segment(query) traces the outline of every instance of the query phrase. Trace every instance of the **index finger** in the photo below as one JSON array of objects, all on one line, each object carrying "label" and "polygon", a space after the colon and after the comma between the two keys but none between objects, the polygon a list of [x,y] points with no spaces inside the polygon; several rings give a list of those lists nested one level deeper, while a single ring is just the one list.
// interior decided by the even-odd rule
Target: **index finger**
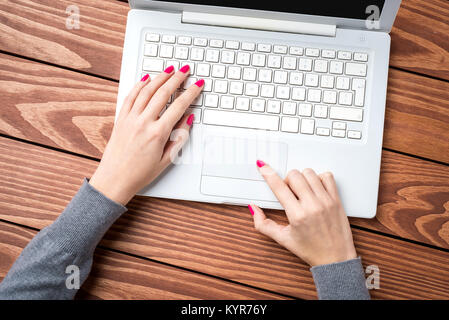
[{"label": "index finger", "polygon": [[286,211],[287,217],[289,220],[292,215],[296,213],[300,210],[298,200],[288,186],[284,181],[270,166],[266,164],[262,161],[258,160],[257,163],[260,172],[270,188]]},{"label": "index finger", "polygon": [[204,80],[200,78],[196,83],[192,85],[175,100],[167,109],[163,114],[160,119],[160,121],[166,122],[170,128],[174,127],[175,125],[180,119],[184,114],[187,109],[198,96],[201,92],[203,88],[204,84]]}]

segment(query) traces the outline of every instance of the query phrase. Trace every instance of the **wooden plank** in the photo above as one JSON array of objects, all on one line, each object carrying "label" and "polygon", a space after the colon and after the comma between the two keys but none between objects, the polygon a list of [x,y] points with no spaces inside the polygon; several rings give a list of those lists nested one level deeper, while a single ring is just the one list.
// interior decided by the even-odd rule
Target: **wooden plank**
[{"label": "wooden plank", "polygon": [[[99,158],[108,139],[113,123],[117,90],[117,83],[5,55],[0,55],[0,93],[3,98],[3,106],[0,112],[0,132],[32,141]],[[421,77],[401,71],[391,70],[390,75],[385,125],[384,147],[449,163],[449,153],[443,151],[449,149],[449,83]]]},{"label": "wooden plank", "polygon": [[[93,267],[89,276],[77,295],[76,299],[285,299],[284,297],[245,286],[213,278],[193,272],[183,270],[146,260],[98,248],[95,253]],[[37,232],[23,227],[0,222],[0,282],[5,276],[8,271],[23,249]]]},{"label": "wooden plank", "polygon": [[[315,298],[315,290],[308,267],[287,251],[254,230],[250,214],[245,207],[219,205],[141,197],[137,197],[128,205],[129,211],[116,222],[102,241],[103,246],[183,267],[281,293],[302,298]],[[36,228],[43,228],[56,218],[76,192],[84,176],[90,177],[98,163],[94,161],[0,137],[0,218]],[[385,223],[382,228],[396,227],[414,237],[447,246],[449,238],[448,227],[448,211],[440,211],[448,207],[449,173],[448,167],[417,160],[408,161],[408,157],[390,154],[384,157],[387,161],[383,183],[390,185],[385,195],[381,195],[381,219],[377,224]],[[356,247],[365,264],[379,266],[381,273],[381,289],[373,292],[374,298],[449,298],[449,256],[446,252],[374,234],[370,232],[353,229]],[[269,210],[270,216],[281,223],[286,223],[285,215],[279,211]]]},{"label": "wooden plank", "polygon": [[449,80],[449,1],[445,0],[403,0],[398,15],[391,33],[391,52],[390,65],[439,78]]},{"label": "wooden plank", "polygon": [[[82,70],[114,79],[119,79],[121,56],[127,13],[129,9],[128,3],[114,0],[67,0],[55,2],[51,0],[22,0],[13,2],[6,0],[0,0],[0,28],[2,35],[0,46],[6,51],[76,69]],[[449,3],[444,0],[407,0],[402,2],[394,27],[391,32],[392,42],[390,65],[442,78],[449,79],[449,23],[447,19],[449,15]],[[80,29],[66,29],[66,8],[70,5],[76,5],[80,8],[81,20]]]}]

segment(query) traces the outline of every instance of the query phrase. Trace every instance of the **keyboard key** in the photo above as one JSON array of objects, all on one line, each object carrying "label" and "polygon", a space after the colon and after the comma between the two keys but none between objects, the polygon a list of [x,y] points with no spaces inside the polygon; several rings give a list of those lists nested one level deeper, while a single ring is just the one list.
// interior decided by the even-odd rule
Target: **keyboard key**
[{"label": "keyboard key", "polygon": [[237,67],[233,66],[228,68],[228,76],[226,76],[230,79],[239,80],[241,79],[241,67]]},{"label": "keyboard key", "polygon": [[354,59],[355,61],[366,62],[368,61],[368,54],[364,53],[354,53]]},{"label": "keyboard key", "polygon": [[151,33],[147,33],[146,36],[146,41],[153,42],[159,42],[160,40],[160,35],[158,34]]},{"label": "keyboard key", "polygon": [[218,48],[223,48],[224,43],[223,40],[211,39],[209,42],[209,46],[211,47]]},{"label": "keyboard key", "polygon": [[227,93],[228,89],[228,82],[224,80],[215,80],[214,87],[214,92],[219,93]]},{"label": "keyboard key", "polygon": [[251,81],[255,81],[256,80],[257,70],[258,69],[250,68],[244,68],[243,76],[243,80]]},{"label": "keyboard key", "polygon": [[316,48],[306,48],[305,53],[306,56],[317,57],[319,57],[320,50]]},{"label": "keyboard key", "polygon": [[179,61],[175,60],[166,60],[166,62],[165,67],[172,66],[173,66],[175,70],[178,70],[179,68]]},{"label": "keyboard key", "polygon": [[236,109],[239,110],[247,111],[249,110],[250,100],[249,98],[243,97],[238,97],[236,100]]},{"label": "keyboard key", "polygon": [[323,49],[321,52],[321,56],[324,58],[334,59],[336,56],[336,52],[333,50]]},{"label": "keyboard key", "polygon": [[261,69],[260,71],[259,69],[258,80],[258,81],[263,82],[271,82],[272,80],[272,70],[268,69]]},{"label": "keyboard key", "polygon": [[296,115],[296,103],[294,102],[284,102],[283,105],[282,109],[282,113],[286,115]]},{"label": "keyboard key", "polygon": [[190,108],[190,107],[186,110],[185,114],[194,114],[194,123],[200,123],[201,121],[201,109],[199,108]]},{"label": "keyboard key", "polygon": [[343,72],[343,66],[344,66],[343,62],[339,61],[331,61],[330,63],[329,72],[333,74],[342,74]]},{"label": "keyboard key", "polygon": [[332,119],[341,120],[354,121],[361,122],[363,119],[363,109],[358,108],[342,107],[341,107],[334,106],[330,108],[330,118]]},{"label": "keyboard key", "polygon": [[158,53],[158,45],[156,44],[145,44],[144,49],[144,55],[147,56],[156,57]]},{"label": "keyboard key", "polygon": [[290,79],[289,83],[292,85],[302,85],[303,83],[303,73],[297,72],[291,72],[290,75]]},{"label": "keyboard key", "polygon": [[328,128],[318,127],[316,130],[316,134],[322,136],[329,136],[330,134],[330,129]]},{"label": "keyboard key", "polygon": [[205,109],[203,113],[203,123],[205,124],[226,126],[259,129],[277,131],[279,128],[279,117],[272,115],[249,113],[242,113],[236,112],[222,111],[210,109]]},{"label": "keyboard key", "polygon": [[296,66],[297,60],[295,57],[284,57],[283,60],[283,68],[289,70],[296,70]]},{"label": "keyboard key", "polygon": [[332,91],[327,90],[323,91],[323,102],[325,103],[332,104],[336,104],[337,102],[337,93],[336,91]]},{"label": "keyboard key", "polygon": [[246,83],[245,88],[245,95],[252,96],[258,96],[259,92],[259,85],[256,83]]},{"label": "keyboard key", "polygon": [[346,65],[345,74],[350,75],[356,76],[360,76],[365,77],[367,73],[367,66],[366,64],[354,63],[346,63]]},{"label": "keyboard key", "polygon": [[181,68],[186,65],[189,65],[189,72],[192,76],[195,72],[195,63],[187,61],[188,62],[182,62],[181,64]]},{"label": "keyboard key", "polygon": [[275,71],[274,76],[274,83],[282,84],[286,84],[287,82],[288,73],[285,71]]},{"label": "keyboard key", "polygon": [[262,54],[253,54],[252,57],[252,65],[258,67],[264,67],[265,65],[266,56]]},{"label": "keyboard key", "polygon": [[212,91],[212,87],[213,81],[212,79],[203,79],[205,83],[204,82],[203,91],[206,92],[210,92]]},{"label": "keyboard key", "polygon": [[220,108],[227,109],[233,109],[234,107],[234,97],[230,96],[222,96],[220,99]]},{"label": "keyboard key", "polygon": [[210,49],[206,51],[206,55],[205,60],[208,62],[212,62],[217,63],[219,60],[219,51],[214,49]]},{"label": "keyboard key", "polygon": [[359,79],[355,78],[352,82],[352,90],[354,90],[355,91],[354,104],[356,106],[362,107],[364,105],[365,89],[365,83],[366,83],[364,79]]},{"label": "keyboard key", "polygon": [[362,132],[358,131],[349,130],[347,133],[347,137],[351,139],[361,139],[361,133]]},{"label": "keyboard key", "polygon": [[298,118],[286,117],[282,117],[281,131],[286,132],[297,133],[299,128],[299,120]]},{"label": "keyboard key", "polygon": [[343,105],[347,105],[348,106],[352,105],[353,93],[351,92],[340,92],[339,97],[339,104]]},{"label": "keyboard key", "polygon": [[176,36],[172,35],[163,35],[161,41],[165,43],[169,43],[174,44],[176,41]]},{"label": "keyboard key", "polygon": [[306,89],[301,87],[300,88],[296,87],[294,88],[292,88],[292,100],[303,101],[305,100],[306,93]]},{"label": "keyboard key", "polygon": [[244,52],[238,52],[237,57],[237,61],[235,62],[239,65],[246,65],[246,66],[250,65],[250,57],[251,57],[250,53]]},{"label": "keyboard key", "polygon": [[274,97],[275,87],[274,85],[270,85],[264,84],[262,85],[261,86],[261,96],[267,98],[272,98]]},{"label": "keyboard key", "polygon": [[301,118],[301,128],[300,132],[303,134],[314,134],[315,126],[315,120],[311,119],[307,119],[303,118],[302,120]]},{"label": "keyboard key", "polygon": [[315,60],[314,66],[314,70],[315,72],[326,73],[328,69],[328,62],[325,60]]},{"label": "keyboard key", "polygon": [[204,59],[204,50],[203,48],[199,48],[193,47],[191,51],[191,56],[190,54],[191,60],[196,61],[203,61]]},{"label": "keyboard key", "polygon": [[273,52],[279,54],[286,54],[288,49],[287,46],[281,45],[274,45],[273,48]]},{"label": "keyboard key", "polygon": [[203,98],[204,96],[205,95],[201,94],[191,103],[191,105],[196,106],[202,106],[203,102]]},{"label": "keyboard key", "polygon": [[243,90],[244,86],[243,82],[239,82],[233,81],[231,83],[230,81],[229,92],[229,93],[238,95],[242,95],[243,94]]},{"label": "keyboard key", "polygon": [[322,75],[321,78],[321,86],[322,88],[326,88],[333,89],[334,87],[334,83],[335,79],[334,76],[326,75]]},{"label": "keyboard key", "polygon": [[220,78],[224,78],[225,77],[226,67],[223,65],[214,64],[212,67],[212,74],[211,72],[212,77]]},{"label": "keyboard key", "polygon": [[178,39],[178,44],[186,45],[190,45],[192,42],[192,38],[189,36],[179,36]]},{"label": "keyboard key", "polygon": [[312,69],[312,59],[306,58],[300,58],[299,60],[298,69],[302,71],[311,71]]},{"label": "keyboard key", "polygon": [[350,84],[350,79],[347,77],[337,77],[336,86],[337,89],[344,90],[349,90]]},{"label": "keyboard key", "polygon": [[159,72],[163,71],[164,63],[164,61],[160,59],[156,59],[144,58],[143,63],[143,70],[146,71],[153,72]]},{"label": "keyboard key", "polygon": [[173,46],[167,45],[161,45],[160,47],[160,51],[159,56],[162,58],[172,58],[173,56]]},{"label": "keyboard key", "polygon": [[310,102],[321,102],[321,90],[319,89],[309,89],[308,92],[307,97],[307,101]]},{"label": "keyboard key", "polygon": [[346,132],[345,130],[333,129],[332,132],[332,136],[335,137],[344,138],[346,136]]},{"label": "keyboard key", "polygon": [[290,97],[290,87],[286,86],[277,86],[276,93],[276,98],[281,99],[289,99]]},{"label": "keyboard key", "polygon": [[305,77],[305,85],[311,87],[316,87],[318,86],[319,76],[315,74],[313,74],[308,73]]},{"label": "keyboard key", "polygon": [[197,66],[197,75],[200,76],[205,77],[209,77],[210,75],[210,65],[208,64],[203,63],[199,63]]},{"label": "keyboard key", "polygon": [[194,83],[198,80],[194,77],[188,77],[184,82],[183,88],[186,89],[188,89],[191,85],[196,84]]},{"label": "keyboard key", "polygon": [[207,107],[211,107],[215,108],[218,107],[219,96],[218,95],[210,94],[206,94],[205,97],[205,104],[203,104]]},{"label": "keyboard key", "polygon": [[193,42],[195,46],[197,46],[206,47],[208,42],[207,39],[203,38],[194,38],[194,41]]},{"label": "keyboard key", "polygon": [[279,56],[273,55],[269,55],[268,58],[267,66],[271,68],[280,68],[281,66],[281,57]]},{"label": "keyboard key", "polygon": [[312,116],[312,104],[306,103],[300,103],[298,106],[298,114],[299,116],[310,117]]},{"label": "keyboard key", "polygon": [[188,58],[189,52],[189,48],[187,47],[183,47],[179,46],[175,48],[175,52],[174,57],[176,59],[182,59],[184,60]]},{"label": "keyboard key", "polygon": [[233,41],[230,40],[226,41],[225,47],[229,49],[235,49],[235,50],[239,49],[240,43],[237,41]]},{"label": "keyboard key", "polygon": [[338,122],[334,121],[332,125],[332,128],[335,129],[346,130],[346,123],[344,122]]},{"label": "keyboard key", "polygon": [[224,50],[221,53],[221,62],[227,64],[233,64],[235,60],[235,53],[234,51]]},{"label": "keyboard key", "polygon": [[279,114],[281,109],[281,102],[277,100],[269,100],[267,104],[267,112],[270,113]]},{"label": "keyboard key", "polygon": [[347,51],[339,51],[338,54],[338,59],[347,60],[351,60],[352,58],[352,53]]},{"label": "keyboard key", "polygon": [[304,52],[303,48],[299,47],[292,46],[294,47],[290,47],[289,52],[292,55],[300,56],[303,55],[303,50]]},{"label": "keyboard key", "polygon": [[328,114],[328,106],[324,105],[315,105],[314,110],[314,117],[319,118],[327,118]]},{"label": "keyboard key", "polygon": [[264,112],[265,110],[265,100],[261,99],[252,99],[251,104],[251,110],[257,112]]},{"label": "keyboard key", "polygon": [[255,49],[255,44],[253,43],[243,42],[241,46],[241,49],[247,51],[254,51]]},{"label": "keyboard key", "polygon": [[261,52],[265,52],[267,53],[271,52],[271,45],[269,44],[258,44],[257,47],[257,51]]}]

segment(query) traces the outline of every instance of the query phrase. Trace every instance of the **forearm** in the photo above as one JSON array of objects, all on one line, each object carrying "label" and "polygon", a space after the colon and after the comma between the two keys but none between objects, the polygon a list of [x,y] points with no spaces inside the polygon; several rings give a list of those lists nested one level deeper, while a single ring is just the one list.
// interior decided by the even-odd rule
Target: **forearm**
[{"label": "forearm", "polygon": [[360,257],[342,262],[323,265],[312,267],[311,270],[317,290],[319,300],[369,300],[370,296],[365,281],[364,271]]},{"label": "forearm", "polygon": [[107,198],[95,189],[85,180],[79,191],[55,222],[38,233],[22,252],[0,285],[0,299],[72,299],[78,290],[67,288],[66,281],[70,274],[65,272],[68,266],[74,266],[79,269],[80,285],[85,281],[91,269],[93,254],[95,248],[105,233],[117,218],[126,211],[125,207]]}]

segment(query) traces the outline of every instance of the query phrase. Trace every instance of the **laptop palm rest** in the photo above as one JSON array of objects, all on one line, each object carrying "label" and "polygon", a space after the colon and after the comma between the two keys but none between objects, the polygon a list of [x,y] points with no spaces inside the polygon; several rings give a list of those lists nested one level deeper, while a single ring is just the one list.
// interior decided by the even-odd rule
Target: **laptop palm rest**
[{"label": "laptop palm rest", "polygon": [[288,152],[288,145],[279,141],[274,142],[265,140],[212,136],[207,138],[204,145],[200,192],[206,195],[253,200],[272,201],[278,201],[257,169],[256,164],[257,159],[262,160],[271,165],[281,177],[284,177],[286,169]]}]

